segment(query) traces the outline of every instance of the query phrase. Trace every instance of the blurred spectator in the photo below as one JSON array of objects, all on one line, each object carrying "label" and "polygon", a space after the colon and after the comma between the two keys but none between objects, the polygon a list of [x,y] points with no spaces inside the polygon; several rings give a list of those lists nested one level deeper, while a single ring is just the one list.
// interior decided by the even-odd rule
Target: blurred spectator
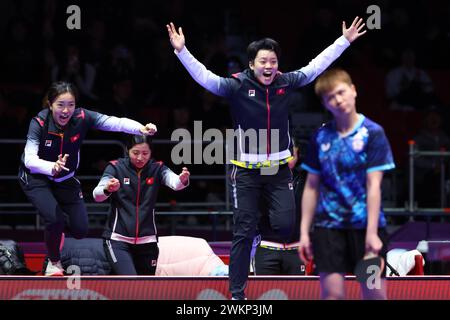
[{"label": "blurred spectator", "polygon": [[169,139],[173,131],[180,128],[188,130],[191,134],[191,137],[193,137],[193,132],[192,127],[193,123],[191,121],[191,113],[188,107],[183,105],[182,105],[175,107],[172,111],[172,117],[169,121],[168,135]]},{"label": "blurred spectator", "polygon": [[225,35],[220,33],[214,33],[207,37],[207,41],[203,43],[201,51],[203,52],[204,56],[204,64],[213,72],[218,75],[223,76],[227,76],[227,65],[228,61],[227,54],[227,48]]},{"label": "blurred spectator", "polygon": [[29,24],[25,19],[19,18],[15,18],[10,23],[7,29],[7,34],[3,42],[2,50],[0,54],[1,75],[0,76],[2,81],[12,83],[28,84],[36,81],[39,67],[38,68],[39,61],[35,61],[33,60],[36,53],[36,47],[32,37]]},{"label": "blurred spectator", "polygon": [[134,97],[133,92],[133,81],[128,77],[117,76],[113,81],[111,88],[108,95],[106,97],[100,104],[100,108],[102,112],[119,117],[126,117],[134,119],[136,118],[137,111],[139,104]]},{"label": "blurred spectator", "polygon": [[12,108],[10,107],[9,103],[2,93],[0,91],[0,136],[3,138],[12,137],[9,135],[15,131],[17,123],[14,118],[14,112],[12,112]]},{"label": "blurred spectator", "polygon": [[[207,129],[217,129],[222,132],[222,136],[225,140],[226,134],[226,129],[232,128],[230,114],[228,109],[229,107],[217,96],[206,90],[202,90],[200,99],[200,108],[195,109],[194,117],[194,121],[201,121],[203,134]],[[215,202],[224,202],[226,193],[223,179],[213,179],[211,180],[199,180],[195,181],[195,185],[203,196],[202,201],[210,203]],[[211,165],[203,165],[196,167],[197,174],[206,175],[224,175],[224,167],[219,164],[213,164]],[[198,218],[200,223],[210,223],[209,219]],[[207,208],[210,210],[220,210],[220,206],[212,206]],[[209,143],[205,142],[202,147],[205,148]],[[214,156],[218,155],[214,151],[211,155]]]},{"label": "blurred spectator", "polygon": [[50,84],[52,80],[52,74],[53,70],[57,67],[57,61],[55,53],[53,49],[49,46],[46,46],[42,49],[41,54],[42,64],[41,76],[41,80],[43,85]]},{"label": "blurred spectator", "polygon": [[[449,24],[448,19],[435,19],[437,20],[432,20],[430,24],[424,27],[424,35],[423,40],[420,41],[420,45],[417,49],[419,54],[428,58],[423,61],[423,65],[428,68],[450,68],[450,62],[448,58],[450,54],[450,43],[449,39],[450,31],[450,25],[446,26],[445,23]],[[447,17],[450,13],[450,7],[448,10]]]},{"label": "blurred spectator", "polygon": [[[124,117],[140,121],[143,119],[137,116],[138,110],[140,103],[135,97],[134,93],[134,85],[132,80],[127,77],[116,76],[116,77],[112,79],[112,84],[104,98],[99,101],[98,106],[98,111],[105,114],[118,117]],[[109,160],[117,158],[117,148],[109,148],[107,149],[90,150],[91,154],[97,154],[95,157],[96,161],[92,162],[87,170],[94,170],[95,174],[101,174],[108,163]],[[122,136],[116,132],[108,132],[94,131],[89,134],[89,138],[96,139],[122,140]]]},{"label": "blurred spectator", "polygon": [[42,43],[46,46],[48,46],[52,44],[54,40],[55,34],[52,21],[50,18],[46,17],[43,22],[42,25],[42,29],[41,33],[42,39]]},{"label": "blurred spectator", "polygon": [[230,76],[233,74],[243,71],[245,68],[245,67],[241,60],[238,56],[234,55],[231,55],[227,60],[227,74],[224,76]]},{"label": "blurred spectator", "polygon": [[390,108],[393,110],[418,110],[423,109],[429,105],[435,103],[436,99],[434,93],[432,80],[427,73],[423,69],[416,66],[416,57],[415,52],[411,49],[407,49],[402,52],[401,59],[401,65],[389,71],[386,77],[386,95],[390,102]]},{"label": "blurred spectator", "polygon": [[[312,22],[303,33],[304,35],[300,41],[297,42],[301,44],[297,49],[296,59],[301,61],[308,62],[312,55],[318,54],[325,48],[328,43],[332,43],[335,39],[336,34],[329,31],[335,29],[339,24],[334,11],[330,8],[325,6],[316,9]],[[307,49],[303,48],[306,42],[308,45]],[[294,68],[298,68],[297,64]]]},{"label": "blurred spectator", "polygon": [[[409,46],[413,46],[417,41],[415,30],[415,25],[411,23],[412,20],[409,12],[401,5],[397,5],[397,6],[390,8],[386,12],[382,10],[382,16],[384,19],[383,26],[380,31],[383,36],[384,41],[380,43],[383,47],[380,53],[388,66],[393,66],[396,62],[396,57],[399,56],[404,49]],[[390,5],[394,6],[394,2]]]},{"label": "blurred spectator", "polygon": [[213,94],[206,90],[200,90],[200,107],[195,110],[194,116],[194,120],[202,120],[202,127],[204,131],[208,129],[213,128],[218,129],[224,133],[226,128],[231,128],[231,119],[229,113],[228,106],[222,102],[221,98]]},{"label": "blurred spectator", "polygon": [[73,83],[76,85],[80,93],[80,101],[82,104],[89,103],[98,99],[97,95],[93,92],[96,75],[96,70],[94,66],[86,61],[84,56],[83,56],[79,47],[75,44],[68,44],[64,47],[64,51],[60,62],[52,68],[51,77],[52,82],[59,81],[65,81]]},{"label": "blurred spectator", "polygon": [[[416,194],[419,207],[440,207],[440,192],[441,184],[440,180],[441,170],[441,157],[420,156],[415,159],[416,170],[415,172]],[[423,128],[414,138],[418,151],[450,151],[450,137],[442,130],[442,116],[437,108],[431,107],[426,114],[423,123]]]},{"label": "blurred spectator", "polygon": [[166,39],[161,37],[155,40],[155,46],[152,48],[154,56],[141,59],[140,64],[137,69],[138,76],[138,80],[143,87],[141,90],[145,96],[144,104],[158,107],[171,108],[175,105],[191,99],[195,91],[194,87],[191,82],[186,81],[188,76],[184,75],[180,75],[177,71],[179,67],[176,63],[177,62],[169,53],[173,51]]},{"label": "blurred spectator", "polygon": [[111,88],[113,85],[113,81],[119,77],[134,80],[135,72],[135,62],[134,55],[131,49],[122,43],[118,43],[110,50],[108,59],[104,60],[99,66],[98,69],[96,83],[96,89],[102,97],[107,96],[111,94]]},{"label": "blurred spectator", "polygon": [[105,21],[101,19],[94,19],[89,25],[87,34],[88,38],[87,43],[86,54],[89,58],[90,63],[95,67],[98,68],[102,61],[106,60],[106,34],[107,34]]}]

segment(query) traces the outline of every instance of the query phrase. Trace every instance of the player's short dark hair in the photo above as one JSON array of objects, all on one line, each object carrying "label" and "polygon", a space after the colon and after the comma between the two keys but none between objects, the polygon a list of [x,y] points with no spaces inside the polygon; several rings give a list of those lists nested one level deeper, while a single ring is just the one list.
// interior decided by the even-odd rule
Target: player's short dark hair
[{"label": "player's short dark hair", "polygon": [[253,62],[259,50],[267,50],[275,52],[276,55],[278,59],[280,59],[281,53],[281,49],[277,41],[274,40],[270,38],[264,38],[253,42],[248,45],[247,50],[248,61]]},{"label": "player's short dark hair", "polygon": [[353,84],[352,80],[349,74],[345,70],[338,68],[334,68],[326,71],[318,78],[315,84],[314,88],[316,95],[320,98],[327,92],[331,90],[339,83],[345,83],[349,85]]}]

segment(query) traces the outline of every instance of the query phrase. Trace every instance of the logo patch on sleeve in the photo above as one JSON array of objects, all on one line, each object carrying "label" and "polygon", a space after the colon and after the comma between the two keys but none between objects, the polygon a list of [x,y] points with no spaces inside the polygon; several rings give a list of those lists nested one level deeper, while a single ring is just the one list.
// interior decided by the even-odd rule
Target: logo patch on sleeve
[{"label": "logo patch on sleeve", "polygon": [[38,117],[35,117],[35,118],[41,127],[45,126],[44,125],[44,121]]}]

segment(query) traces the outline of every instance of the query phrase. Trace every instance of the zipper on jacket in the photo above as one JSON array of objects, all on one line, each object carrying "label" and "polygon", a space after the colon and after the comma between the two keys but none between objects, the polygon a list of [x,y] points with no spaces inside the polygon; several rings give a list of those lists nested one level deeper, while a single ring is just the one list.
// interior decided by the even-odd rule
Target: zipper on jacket
[{"label": "zipper on jacket", "polygon": [[137,183],[138,189],[137,188],[136,206],[136,229],[135,240],[135,244],[137,243],[139,232],[139,209],[140,191],[140,185],[141,185],[140,181],[140,177],[141,171],[138,171],[137,173],[138,181],[138,185]]},{"label": "zipper on jacket", "polygon": [[269,90],[267,86],[266,89],[266,98],[267,116],[267,149],[266,147],[267,153],[267,160],[269,160],[270,150],[270,113],[269,94]]},{"label": "zipper on jacket", "polygon": [[58,136],[61,138],[60,149],[60,153],[62,156],[63,146],[64,133],[58,133],[50,132],[50,131],[47,133]]}]

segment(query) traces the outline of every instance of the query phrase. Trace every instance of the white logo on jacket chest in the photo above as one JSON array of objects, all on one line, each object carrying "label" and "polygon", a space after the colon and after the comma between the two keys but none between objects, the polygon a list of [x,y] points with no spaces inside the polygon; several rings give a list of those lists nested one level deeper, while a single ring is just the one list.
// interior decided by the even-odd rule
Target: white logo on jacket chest
[{"label": "white logo on jacket chest", "polygon": [[255,90],[254,89],[250,89],[248,92],[248,96],[251,97],[255,97]]},{"label": "white logo on jacket chest", "polygon": [[330,143],[325,143],[321,144],[321,150],[322,152],[326,152],[330,149],[331,145]]},{"label": "white logo on jacket chest", "polygon": [[363,150],[365,144],[364,142],[364,138],[367,137],[368,137],[368,131],[366,127],[361,127],[358,131],[354,136],[352,140],[352,148],[355,152],[359,152],[362,150]]},{"label": "white logo on jacket chest", "polygon": [[45,143],[45,147],[51,147],[52,145],[52,140],[46,140]]},{"label": "white logo on jacket chest", "polygon": [[130,183],[130,178],[124,178],[123,181],[124,185],[129,185]]}]

